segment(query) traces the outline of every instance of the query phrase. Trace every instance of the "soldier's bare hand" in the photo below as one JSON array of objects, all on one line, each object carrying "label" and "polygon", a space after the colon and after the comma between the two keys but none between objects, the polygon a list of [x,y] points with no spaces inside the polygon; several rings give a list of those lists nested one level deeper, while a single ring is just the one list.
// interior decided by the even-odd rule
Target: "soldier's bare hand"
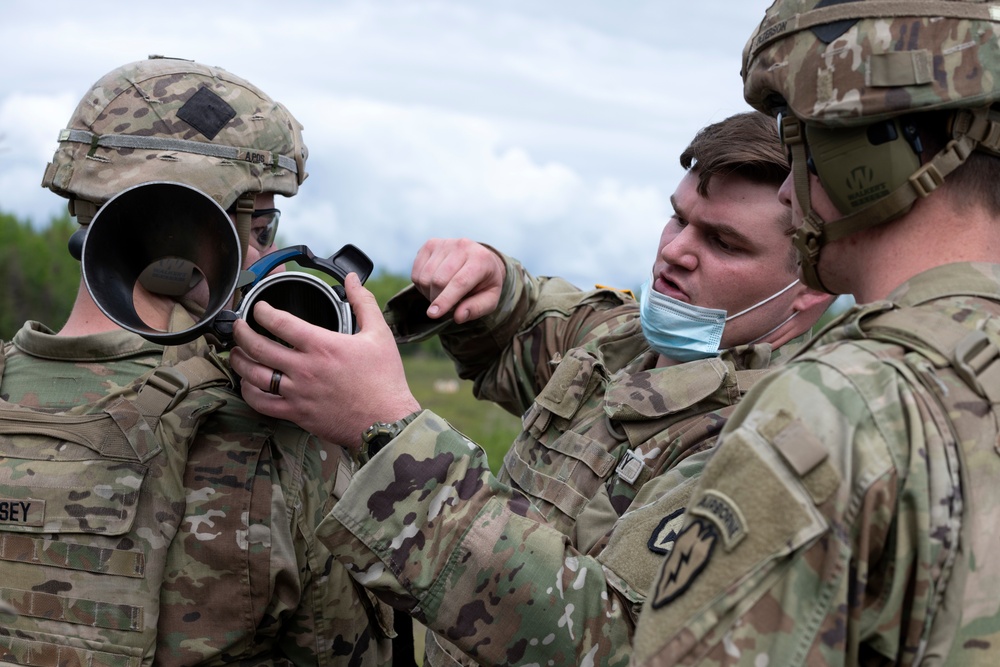
[{"label": "soldier's bare hand", "polygon": [[506,272],[503,260],[495,252],[484,246],[468,239],[431,239],[422,246],[415,259],[411,273],[411,280],[417,288],[431,303],[427,311],[428,318],[437,319],[451,312],[454,321],[460,324],[476,319],[493,312],[497,306]]},{"label": "soldier's bare hand", "polygon": [[[243,378],[242,393],[247,403],[259,412],[294,422],[304,429],[336,444],[355,449],[361,445],[361,433],[375,421],[393,422],[421,409],[408,387],[396,344],[374,297],[352,272],[345,281],[346,293],[358,323],[357,334],[342,334],[316,326],[262,301],[254,305],[254,317],[259,324],[289,343],[289,347],[254,332],[244,320],[237,321],[234,328],[235,347],[230,356],[232,367]],[[273,380],[275,371],[281,374],[278,383]]]}]

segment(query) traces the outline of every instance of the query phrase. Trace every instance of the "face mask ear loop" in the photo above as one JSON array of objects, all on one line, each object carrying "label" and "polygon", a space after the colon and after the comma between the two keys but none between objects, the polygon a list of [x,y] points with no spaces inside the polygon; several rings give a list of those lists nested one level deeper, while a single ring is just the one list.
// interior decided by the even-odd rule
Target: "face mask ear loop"
[{"label": "face mask ear loop", "polygon": [[799,279],[795,279],[790,283],[779,291],[757,303],[731,316],[726,317],[725,321],[728,322],[741,316],[771,301],[780,296],[789,290],[799,282]]},{"label": "face mask ear loop", "polygon": [[748,343],[748,345],[753,345],[759,342],[765,338],[769,336],[789,322],[797,316],[801,311],[794,311],[788,318],[776,326],[771,330],[765,333],[753,340]]}]

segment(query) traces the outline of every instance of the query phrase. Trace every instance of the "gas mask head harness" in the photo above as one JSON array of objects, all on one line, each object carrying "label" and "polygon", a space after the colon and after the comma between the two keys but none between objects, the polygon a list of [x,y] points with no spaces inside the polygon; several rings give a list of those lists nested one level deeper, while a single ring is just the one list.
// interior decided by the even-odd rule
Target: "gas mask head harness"
[{"label": "gas mask head harness", "polygon": [[[246,270],[241,270],[242,254],[238,231],[226,211],[210,197],[190,186],[172,182],[150,182],[129,188],[107,201],[91,221],[80,252],[85,287],[103,313],[118,325],[154,343],[178,346],[205,334],[223,346],[231,344],[233,323],[243,318],[257,332],[279,341],[254,320],[253,307],[260,300],[328,330],[351,334],[357,330],[342,284],[348,273],[355,272],[363,283],[369,276],[374,265],[362,251],[349,243],[328,258],[318,258],[304,245],[291,246],[263,256]],[[169,331],[148,324],[137,311],[135,297],[138,289],[179,301],[191,318],[172,318]],[[334,278],[342,285],[332,285],[305,271],[288,271],[267,275],[277,267],[291,261]]]}]

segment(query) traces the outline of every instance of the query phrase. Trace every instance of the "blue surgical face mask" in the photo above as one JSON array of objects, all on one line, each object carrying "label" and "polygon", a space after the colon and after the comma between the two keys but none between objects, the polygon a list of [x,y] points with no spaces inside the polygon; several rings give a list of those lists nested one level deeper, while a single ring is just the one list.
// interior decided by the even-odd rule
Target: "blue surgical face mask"
[{"label": "blue surgical face mask", "polygon": [[[640,299],[640,320],[644,336],[655,351],[671,359],[682,362],[717,356],[726,322],[741,316],[765,304],[784,293],[797,283],[797,279],[773,295],[740,312],[728,317],[725,310],[706,308],[692,305],[657,292],[652,289],[652,276],[642,287]],[[797,315],[797,311],[773,329],[750,343],[754,343],[769,335]]]}]

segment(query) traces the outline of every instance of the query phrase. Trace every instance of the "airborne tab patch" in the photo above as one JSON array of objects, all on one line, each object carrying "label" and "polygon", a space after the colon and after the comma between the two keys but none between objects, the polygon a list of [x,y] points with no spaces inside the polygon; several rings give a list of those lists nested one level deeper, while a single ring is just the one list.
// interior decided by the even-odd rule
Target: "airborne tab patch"
[{"label": "airborne tab patch", "polygon": [[701,516],[711,521],[718,529],[722,537],[726,551],[731,551],[747,534],[746,523],[737,505],[724,494],[709,490],[689,510],[691,514]]},{"label": "airborne tab patch", "polygon": [[674,600],[685,592],[705,568],[711,557],[717,538],[716,530],[712,524],[697,518],[678,535],[672,551],[664,562],[654,589],[651,603],[653,608],[658,608]]}]

